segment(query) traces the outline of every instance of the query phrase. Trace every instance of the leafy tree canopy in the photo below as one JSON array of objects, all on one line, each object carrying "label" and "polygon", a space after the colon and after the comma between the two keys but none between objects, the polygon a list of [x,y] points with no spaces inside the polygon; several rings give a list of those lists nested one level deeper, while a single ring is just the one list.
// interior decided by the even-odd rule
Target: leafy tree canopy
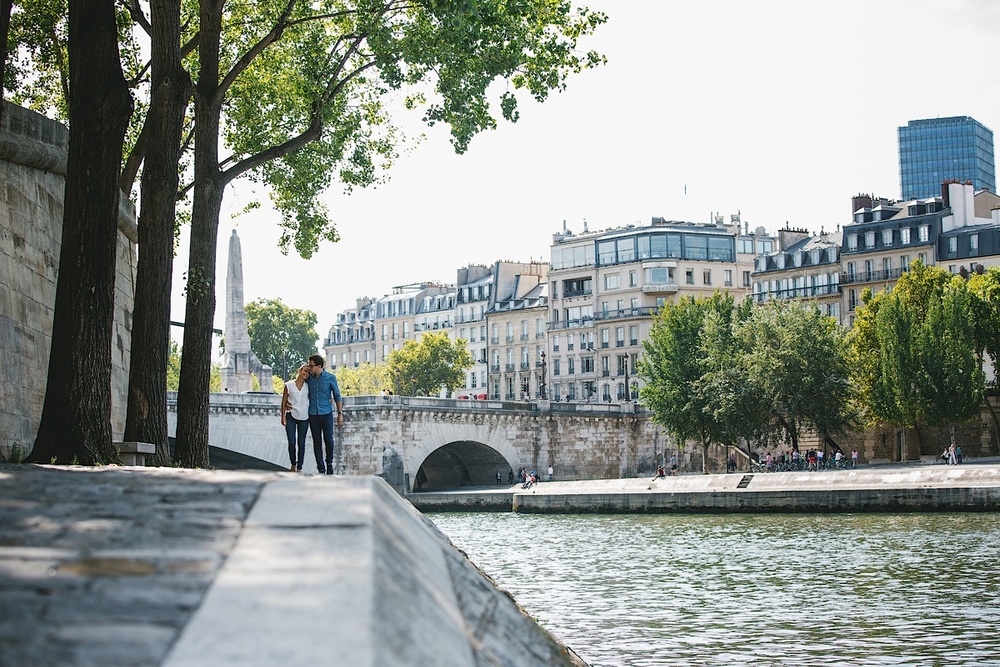
[{"label": "leafy tree canopy", "polygon": [[251,341],[251,348],[263,364],[269,365],[280,374],[287,358],[288,369],[291,377],[309,355],[316,354],[318,335],[315,329],[317,318],[315,312],[288,307],[280,299],[259,299],[245,305]]},{"label": "leafy tree canopy", "polygon": [[419,341],[407,341],[403,347],[390,353],[388,360],[389,371],[392,381],[398,388],[399,395],[413,395],[435,396],[444,388],[449,393],[465,384],[466,373],[474,364],[465,339],[450,340],[445,332],[424,334]]},{"label": "leafy tree canopy", "polygon": [[393,385],[389,365],[385,364],[376,365],[365,362],[356,367],[342,366],[336,370],[336,374],[341,392],[344,396],[370,396],[393,391]]}]

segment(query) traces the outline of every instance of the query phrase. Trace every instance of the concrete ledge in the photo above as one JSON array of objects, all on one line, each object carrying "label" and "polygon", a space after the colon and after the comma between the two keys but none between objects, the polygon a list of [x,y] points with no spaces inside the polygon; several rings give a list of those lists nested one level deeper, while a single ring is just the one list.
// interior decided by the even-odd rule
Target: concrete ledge
[{"label": "concrete ledge", "polygon": [[465,511],[504,510],[561,513],[577,512],[612,513],[701,512],[813,512],[985,511],[1000,510],[1000,466],[994,464],[935,466],[918,464],[903,467],[863,468],[842,471],[692,475],[652,479],[638,478],[541,483],[528,490],[512,487],[416,493],[408,496],[421,511]]},{"label": "concrete ledge", "polygon": [[115,442],[113,443],[117,450],[124,466],[145,466],[145,456],[155,454],[155,445],[151,443],[133,442]]},{"label": "concrete ledge", "polygon": [[224,665],[252,666],[342,664],[356,667],[508,665],[512,667],[546,665],[586,665],[571,651],[548,634],[464,557],[434,525],[394,492],[382,479],[373,477],[291,477],[268,483],[247,519],[236,546],[199,608],[165,661],[168,667]]}]

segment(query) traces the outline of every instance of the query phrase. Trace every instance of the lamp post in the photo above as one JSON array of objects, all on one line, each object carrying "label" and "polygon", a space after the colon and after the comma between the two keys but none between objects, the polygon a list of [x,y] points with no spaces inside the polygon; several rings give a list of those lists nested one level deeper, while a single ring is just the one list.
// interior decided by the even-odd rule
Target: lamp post
[{"label": "lamp post", "polygon": [[541,370],[540,395],[542,400],[547,400],[546,383],[547,374],[546,355],[544,351],[542,351],[540,356],[541,362]]},{"label": "lamp post", "polygon": [[627,354],[620,355],[623,362],[624,369],[625,387],[625,402],[631,402],[631,398],[629,378],[629,355]]}]

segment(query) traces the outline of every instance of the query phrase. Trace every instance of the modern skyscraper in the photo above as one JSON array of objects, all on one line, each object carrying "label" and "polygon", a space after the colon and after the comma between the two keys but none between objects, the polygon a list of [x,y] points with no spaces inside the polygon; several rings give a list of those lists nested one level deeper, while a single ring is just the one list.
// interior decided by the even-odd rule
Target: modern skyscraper
[{"label": "modern skyscraper", "polygon": [[971,181],[976,190],[996,191],[993,132],[973,118],[966,116],[913,120],[898,129],[899,156],[902,200],[921,199],[941,195],[941,183],[946,180]]}]

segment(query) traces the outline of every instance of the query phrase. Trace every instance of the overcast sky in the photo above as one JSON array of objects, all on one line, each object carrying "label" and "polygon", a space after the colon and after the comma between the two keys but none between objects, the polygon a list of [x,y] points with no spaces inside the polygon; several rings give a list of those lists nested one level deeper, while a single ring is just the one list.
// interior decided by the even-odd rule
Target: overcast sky
[{"label": "overcast sky", "polygon": [[[324,338],[337,313],[353,306],[357,296],[381,297],[397,285],[430,280],[452,283],[460,266],[506,260],[548,259],[551,235],[566,225],[579,233],[585,219],[591,231],[635,223],[647,224],[652,216],[707,223],[713,213],[741,213],[743,220],[771,231],[784,226],[831,230],[850,221],[850,196],[862,192],[893,198],[900,197],[896,128],[911,119],[967,115],[1000,132],[1000,4],[990,0],[841,0],[837,2],[714,0],[597,0],[588,4],[610,18],[585,45],[607,55],[608,65],[570,78],[568,88],[541,105],[522,99],[520,120],[476,137],[466,155],[454,155],[445,128],[430,128],[424,141],[397,161],[386,185],[345,195],[336,184],[326,198],[343,240],[322,246],[309,262],[277,251],[277,215],[266,207],[250,216],[233,217],[254,196],[244,184],[228,190],[219,231],[217,326],[223,328],[228,238],[235,227],[242,241],[246,300],[280,298],[288,305],[318,313],[318,334]],[[188,261],[184,240],[175,264],[173,319],[183,320],[182,276]]]}]

